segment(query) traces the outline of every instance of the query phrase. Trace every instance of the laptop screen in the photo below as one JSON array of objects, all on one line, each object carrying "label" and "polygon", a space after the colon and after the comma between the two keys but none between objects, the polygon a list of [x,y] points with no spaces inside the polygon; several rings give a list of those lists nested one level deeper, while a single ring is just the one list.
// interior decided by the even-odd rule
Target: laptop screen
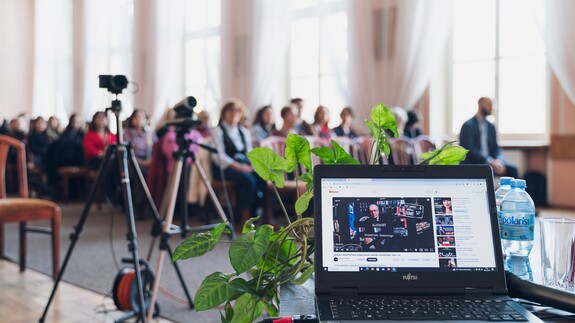
[{"label": "laptop screen", "polygon": [[494,250],[486,179],[477,178],[341,178],[321,178],[322,268],[328,272],[354,272],[369,271],[404,272],[425,271],[432,272],[496,271],[496,256]]}]

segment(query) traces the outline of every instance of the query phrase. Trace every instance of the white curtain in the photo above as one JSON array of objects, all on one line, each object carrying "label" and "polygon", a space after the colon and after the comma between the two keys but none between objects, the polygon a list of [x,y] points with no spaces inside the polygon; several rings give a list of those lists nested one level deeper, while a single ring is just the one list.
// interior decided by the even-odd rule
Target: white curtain
[{"label": "white curtain", "polygon": [[34,80],[33,103],[32,116],[41,115],[45,118],[54,115],[60,118],[65,125],[69,114],[72,110],[72,32],[72,0],[36,0],[34,28],[35,26],[34,67]]},{"label": "white curtain", "polygon": [[569,0],[548,0],[546,3],[545,40],[547,51],[547,60],[550,66],[560,83],[562,88],[569,98],[571,102],[575,104],[575,42],[572,41],[575,39],[575,21],[572,16],[575,11],[575,1]]},{"label": "white curtain", "polygon": [[222,98],[236,97],[243,101],[253,117],[254,112],[262,106],[271,103],[281,78],[286,59],[287,47],[289,43],[290,13],[290,1],[276,0],[223,0],[222,5]]},{"label": "white curtain", "polygon": [[421,1],[417,0],[405,0],[399,1],[383,0],[381,1],[351,1],[349,20],[349,86],[351,97],[351,103],[357,112],[359,121],[368,118],[371,107],[377,103],[382,102],[389,106],[400,106],[408,109],[412,108],[421,97],[429,83],[432,74],[440,64],[451,29],[452,0]]},{"label": "white curtain", "polygon": [[[82,13],[83,27],[83,37],[80,41],[83,53],[82,65],[75,68],[82,68],[83,77],[80,81],[82,85],[81,112],[88,120],[97,111],[102,111],[109,106],[113,96],[104,89],[99,89],[98,75],[105,74],[115,75],[119,74],[126,75],[128,80],[132,80],[132,41],[133,7],[131,1],[102,0],[98,1],[84,0]],[[123,117],[130,115],[133,105],[133,95],[129,90],[125,90],[120,97],[123,104]]]},{"label": "white curtain", "polygon": [[30,114],[32,110],[33,77],[34,45],[34,0],[0,0],[0,118],[14,118],[17,114],[22,112]]},{"label": "white curtain", "polygon": [[166,1],[154,0],[142,0],[135,2],[135,21],[136,27],[134,52],[135,60],[134,80],[138,85],[138,91],[135,95],[135,106],[144,110],[155,120],[159,120],[167,106],[174,103],[170,98],[174,88],[178,86],[176,82],[180,73],[183,47],[183,38],[185,13],[183,0]]}]

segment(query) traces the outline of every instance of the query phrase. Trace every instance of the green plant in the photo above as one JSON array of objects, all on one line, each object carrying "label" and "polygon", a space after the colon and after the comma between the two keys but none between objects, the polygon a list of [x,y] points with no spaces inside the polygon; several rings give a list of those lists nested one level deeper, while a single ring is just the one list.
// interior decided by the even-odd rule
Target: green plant
[{"label": "green plant", "polygon": [[[274,190],[283,211],[288,226],[275,229],[266,223],[256,228],[254,224],[258,219],[254,217],[244,224],[242,235],[233,241],[220,240],[221,235],[226,232],[225,224],[221,224],[209,232],[194,234],[178,246],[174,252],[173,261],[200,256],[214,249],[217,243],[230,243],[229,254],[230,262],[235,272],[227,274],[219,272],[215,272],[204,279],[195,296],[196,309],[200,311],[210,309],[225,303],[224,312],[220,312],[222,322],[252,322],[261,315],[264,309],[272,316],[277,316],[279,306],[278,287],[288,282],[302,284],[312,275],[314,268],[312,256],[314,249],[313,229],[314,219],[302,215],[308,208],[313,195],[313,178],[311,153],[321,158],[324,164],[360,164],[333,140],[332,147],[310,148],[309,142],[303,136],[289,135],[286,141],[285,159],[268,148],[256,148],[247,154],[255,170],[263,179],[274,183]],[[372,108],[371,120],[365,121],[374,138],[375,154],[369,158],[375,163],[383,156],[388,156],[390,152],[389,140],[391,134],[398,136],[396,121],[392,112],[384,104],[379,104]],[[292,220],[283,204],[277,188],[283,188],[285,173],[292,173],[300,165],[307,171],[296,178],[296,188],[300,182],[307,187],[305,193],[298,197],[295,205],[296,215]],[[467,151],[461,147],[449,143],[442,148],[424,155],[423,164],[457,164],[464,159]]]}]

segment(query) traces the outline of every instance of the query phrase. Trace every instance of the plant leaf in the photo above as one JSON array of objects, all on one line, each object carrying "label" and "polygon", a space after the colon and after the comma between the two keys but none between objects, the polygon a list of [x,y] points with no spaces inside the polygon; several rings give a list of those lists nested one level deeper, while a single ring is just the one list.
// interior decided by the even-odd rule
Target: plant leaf
[{"label": "plant leaf", "polygon": [[376,124],[371,120],[365,120],[364,122],[370,131],[370,132],[374,138],[376,138],[380,135],[379,134],[381,131],[377,124]]},{"label": "plant leaf", "polygon": [[237,278],[233,280],[229,283],[234,287],[235,290],[248,293],[256,293],[255,288],[252,287],[249,282],[242,278]]},{"label": "plant leaf", "polygon": [[290,167],[288,172],[293,172],[295,169],[298,163],[300,163],[304,166],[306,170],[310,171],[312,168],[312,163],[310,153],[310,145],[308,140],[304,137],[294,134],[289,134],[286,139],[285,157],[288,162]]},{"label": "plant leaf", "polygon": [[243,293],[235,289],[228,281],[232,275],[227,275],[220,272],[215,272],[205,278],[198,290],[195,296],[196,311],[201,311],[210,309],[216,307],[224,302],[237,297]]},{"label": "plant leaf", "polygon": [[254,223],[258,221],[259,221],[260,217],[259,216],[257,217],[253,217],[247,220],[244,225],[242,230],[242,234],[244,234],[254,230]]},{"label": "plant leaf", "polygon": [[312,150],[310,151],[315,155],[321,158],[324,163],[330,165],[335,163],[335,158],[333,150],[329,147],[318,147],[310,149]]},{"label": "plant leaf", "polygon": [[308,209],[309,203],[312,197],[312,193],[308,191],[305,192],[305,193],[298,198],[295,204],[295,208],[297,216],[302,214]]},{"label": "plant leaf", "polygon": [[306,184],[306,190],[309,191],[313,191],[313,174],[312,172],[308,172],[296,178],[299,180],[301,180],[305,182]]},{"label": "plant leaf", "polygon": [[173,253],[172,262],[173,263],[178,260],[186,259],[203,255],[209,251],[213,250],[221,236],[226,231],[226,223],[221,223],[208,232],[198,233],[194,234],[177,246]]},{"label": "plant leaf", "polygon": [[264,304],[269,316],[272,317],[276,317],[279,315],[279,311],[275,305],[270,302],[264,302]]},{"label": "plant leaf", "polygon": [[264,303],[259,300],[254,296],[246,293],[237,299],[234,305],[235,314],[233,320],[232,318],[232,323],[252,323],[252,312],[253,314],[253,320],[257,319],[261,315],[264,308]]},{"label": "plant leaf", "polygon": [[397,125],[395,117],[390,109],[382,103],[379,103],[372,108],[371,115],[371,119],[375,124],[381,128],[388,129],[393,133],[395,137],[399,136],[397,129]]},{"label": "plant leaf", "polygon": [[359,161],[354,158],[338,144],[335,140],[331,140],[332,145],[333,147],[335,158],[335,164],[342,165],[359,165],[360,163]]},{"label": "plant leaf", "polygon": [[301,285],[306,282],[313,273],[314,271],[314,266],[310,264],[297,279],[293,280],[294,283],[298,285]]},{"label": "plant leaf", "polygon": [[442,148],[438,154],[429,160],[429,165],[457,165],[464,160],[468,152],[465,148],[458,146],[451,146]]},{"label": "plant leaf", "polygon": [[252,165],[257,174],[264,180],[270,180],[279,188],[283,188],[284,184],[284,173],[289,171],[290,166],[287,160],[286,160],[280,156],[271,149],[266,147],[258,147],[247,153],[247,155]]},{"label": "plant leaf", "polygon": [[230,322],[232,319],[234,315],[234,310],[230,302],[228,301],[225,306],[225,318],[227,322]]},{"label": "plant leaf", "polygon": [[266,251],[270,242],[270,237],[273,232],[272,226],[266,225],[262,225],[254,232],[250,232],[235,239],[231,244],[229,251],[229,257],[231,265],[238,274],[243,273],[259,263],[262,257]]}]

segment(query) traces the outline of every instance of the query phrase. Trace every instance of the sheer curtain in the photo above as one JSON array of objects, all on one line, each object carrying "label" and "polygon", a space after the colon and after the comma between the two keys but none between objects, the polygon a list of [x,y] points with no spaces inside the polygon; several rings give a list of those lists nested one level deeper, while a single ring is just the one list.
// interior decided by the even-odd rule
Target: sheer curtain
[{"label": "sheer curtain", "polygon": [[290,20],[290,1],[248,0],[223,0],[222,5],[222,98],[236,97],[243,101],[252,114],[263,105],[271,103],[282,74],[289,42]]},{"label": "sheer curtain", "polygon": [[400,1],[385,0],[381,1],[351,1],[349,20],[349,84],[352,106],[356,108],[359,121],[369,117],[370,108],[380,101],[389,106],[401,106],[407,109],[412,108],[420,98],[429,83],[432,74],[440,64],[451,29],[452,2],[448,0],[426,1],[410,0]]},{"label": "sheer curtain", "polygon": [[575,11],[575,1],[567,0],[547,0],[546,4],[545,40],[547,51],[547,59],[550,66],[560,83],[562,88],[569,98],[571,102],[575,104],[575,43],[571,40],[575,39],[575,21],[572,16]]},{"label": "sheer curtain", "polygon": [[136,27],[134,53],[135,62],[134,79],[138,86],[138,90],[135,94],[135,106],[143,109],[155,120],[159,119],[168,105],[172,104],[171,95],[174,88],[178,86],[177,81],[180,73],[183,47],[184,15],[184,2],[180,0],[169,1],[151,0],[137,0],[135,4],[135,23]]},{"label": "sheer curtain", "polygon": [[72,110],[72,0],[36,0],[34,28],[35,26],[34,69],[34,80],[33,103],[32,116],[40,115],[47,117],[54,115],[60,118],[65,125],[68,116]]},{"label": "sheer curtain", "polygon": [[34,52],[34,0],[0,0],[0,109],[1,117],[12,118],[22,112],[30,114],[32,110],[33,78],[34,74],[33,68]]},{"label": "sheer curtain", "polygon": [[[83,32],[83,38],[79,40],[83,49],[82,66],[83,77],[80,81],[82,86],[81,111],[86,118],[90,118],[94,112],[101,111],[105,108],[110,106],[112,96],[105,89],[99,89],[98,74],[122,74],[127,76],[128,80],[132,80],[132,35],[133,13],[133,2],[129,0],[116,1],[112,0],[104,0],[96,1],[84,0],[82,4]],[[133,95],[129,90],[125,90],[120,97],[123,104],[123,117],[130,115],[133,105]]]}]

